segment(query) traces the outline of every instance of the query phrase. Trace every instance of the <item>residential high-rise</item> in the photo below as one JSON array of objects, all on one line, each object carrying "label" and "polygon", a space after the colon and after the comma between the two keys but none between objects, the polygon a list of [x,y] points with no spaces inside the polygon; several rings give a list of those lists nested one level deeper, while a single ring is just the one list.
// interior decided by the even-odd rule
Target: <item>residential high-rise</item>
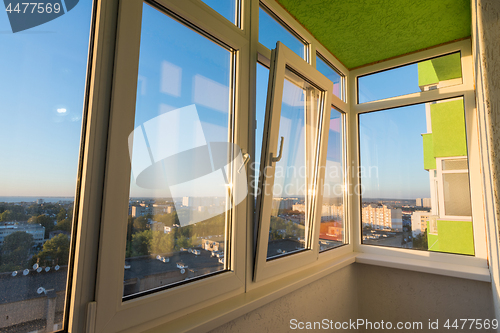
[{"label": "residential high-rise", "polygon": [[403,231],[402,214],[402,209],[397,209],[389,208],[385,205],[380,206],[374,205],[369,205],[362,208],[362,216],[363,226],[367,225],[375,229],[388,230],[390,229],[398,232]]},{"label": "residential high-rise", "polygon": [[[429,171],[429,176],[431,196],[430,200],[423,199],[423,206],[430,206],[433,218],[428,222],[427,232],[429,251],[469,254],[474,255],[474,244],[472,222],[472,215],[468,171],[467,144],[465,126],[464,103],[462,97],[454,98],[425,104],[426,112],[427,133],[423,134],[424,168]],[[423,92],[440,86],[453,85],[455,81],[461,80],[460,54],[450,55],[456,57],[455,61],[442,62],[439,58],[429,60],[418,64],[419,85]]]}]

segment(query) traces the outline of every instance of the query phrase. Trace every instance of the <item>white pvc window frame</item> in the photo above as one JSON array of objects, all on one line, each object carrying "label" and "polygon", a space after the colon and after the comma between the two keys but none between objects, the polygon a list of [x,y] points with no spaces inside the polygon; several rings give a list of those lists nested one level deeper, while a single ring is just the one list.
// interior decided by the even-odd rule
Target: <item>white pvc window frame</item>
[{"label": "white pvc window frame", "polygon": [[321,59],[326,64],[335,72],[340,76],[340,86],[341,84],[340,91],[340,96],[333,95],[333,96],[338,97],[341,101],[345,102],[346,100],[346,75],[344,74],[334,65],[319,51],[318,52],[317,50],[315,55]]},{"label": "white pvc window frame", "polygon": [[[321,217],[322,196],[318,186],[324,177],[324,168],[318,167],[325,164],[326,158],[326,146],[328,135],[326,131],[330,117],[331,93],[334,84],[283,44],[279,42],[271,57],[271,66],[266,111],[266,124],[264,128],[264,136],[260,179],[259,183],[261,189],[257,206],[259,220],[258,235],[255,260],[254,281],[260,281],[303,266],[316,260],[319,252],[319,224]],[[313,172],[315,176],[313,188],[315,193],[311,195],[312,200],[306,209],[310,212],[306,216],[310,220],[305,231],[309,233],[307,243],[304,250],[271,260],[267,260],[268,237],[270,226],[270,219],[273,200],[274,168],[276,164],[272,162],[273,156],[279,156],[278,135],[286,68],[289,68],[315,86],[323,94],[318,127],[318,135],[319,155]],[[266,175],[270,175],[269,180],[264,181]]]},{"label": "white pvc window frame", "polygon": [[[129,300],[123,302],[123,262],[125,251],[126,230],[122,227],[128,210],[128,197],[130,177],[130,163],[128,159],[127,137],[133,129],[134,124],[142,15],[143,1],[121,0],[119,6],[116,53],[110,118],[106,172],[104,187],[103,208],[96,289],[95,332],[118,332],[135,326],[160,320],[168,320],[191,312],[194,307],[207,306],[221,300],[244,292],[245,280],[245,231],[246,199],[231,210],[230,236],[231,252],[229,270],[213,275]],[[249,52],[247,32],[240,29],[211,9],[190,1],[182,2],[156,1],[153,5],[174,19],[187,22],[204,34],[206,38],[216,40],[232,48],[235,58],[234,107],[232,111],[233,122],[232,135],[234,142],[245,151],[247,143],[246,121],[239,114],[246,114],[247,97],[248,57]]]},{"label": "white pvc window frame", "polygon": [[[394,267],[408,266],[394,262],[409,262],[415,259],[418,265],[432,266],[434,271],[438,271],[447,264],[446,274],[469,278],[473,276],[481,280],[489,279],[486,274],[488,268],[483,203],[482,194],[483,186],[481,178],[479,140],[477,125],[477,112],[475,108],[475,100],[473,76],[471,43],[470,39],[466,39],[371,65],[351,70],[349,82],[351,119],[350,126],[351,131],[349,148],[354,166],[359,166],[359,130],[358,115],[367,112],[380,111],[409,105],[425,103],[454,98],[463,98],[464,102],[469,169],[474,239],[475,256],[467,256],[399,248],[392,248],[362,244],[361,229],[361,204],[359,195],[352,195],[351,215],[357,223],[353,224],[354,244],[354,250],[363,254],[357,261],[367,263],[377,263]],[[357,104],[357,77],[358,77],[452,53],[461,52],[462,84],[453,86],[448,86],[435,89],[361,104]],[[350,180],[353,187],[360,186],[360,179],[354,175]]]},{"label": "white pvc window frame", "polygon": [[[342,208],[343,216],[343,231],[342,244],[337,246],[328,248],[324,250],[319,251],[320,255],[347,245],[349,245],[350,229],[347,223],[348,219],[348,197],[347,190],[349,185],[347,182],[347,174],[349,171],[347,167],[347,130],[346,121],[347,117],[346,113],[338,108],[332,103],[331,109],[334,109],[341,114],[341,129],[342,145],[341,158],[343,181],[343,187],[344,189],[342,197],[343,201],[343,210]],[[335,96],[339,100],[341,100],[332,93],[332,100]],[[327,141],[325,149],[328,150],[328,143]],[[323,202],[320,203],[323,205]]]},{"label": "white pvc window frame", "polygon": [[[255,89],[256,79],[255,75],[257,62],[270,69],[271,50],[258,42],[259,27],[259,9],[262,4],[285,24],[290,29],[308,43],[309,64],[316,69],[316,57],[318,53],[344,77],[344,90],[345,100],[341,100],[331,92],[331,106],[342,112],[344,116],[344,132],[345,138],[344,153],[346,161],[350,161],[350,153],[347,147],[350,129],[349,104],[349,96],[350,92],[347,88],[350,79],[348,69],[320,43],[302,26],[297,23],[296,19],[289,14],[284,8],[274,1],[266,0],[253,0],[251,4],[251,40],[250,87],[252,94],[249,121],[253,123],[255,116]],[[255,238],[256,234],[254,215],[251,211],[253,206],[249,208],[250,215],[247,230],[247,283],[246,288],[247,292],[262,287],[279,280],[286,276],[297,276],[320,266],[326,267],[336,260],[353,255],[352,234],[350,227],[353,218],[349,215],[351,203],[349,193],[350,184],[347,182],[351,171],[346,162],[344,176],[345,181],[344,222],[344,236],[346,244],[319,253],[318,259],[310,262],[301,268],[293,269],[289,268],[287,271],[261,281],[254,281],[254,271],[256,244]],[[253,145],[255,140],[252,136],[249,144]],[[255,151],[254,145],[250,151]]]}]

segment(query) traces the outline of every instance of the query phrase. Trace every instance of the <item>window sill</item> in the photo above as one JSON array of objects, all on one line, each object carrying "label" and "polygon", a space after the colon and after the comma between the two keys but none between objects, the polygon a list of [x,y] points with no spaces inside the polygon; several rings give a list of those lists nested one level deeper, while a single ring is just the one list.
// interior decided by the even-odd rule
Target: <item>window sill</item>
[{"label": "window sill", "polygon": [[487,282],[491,282],[490,272],[487,266],[486,260],[484,260],[484,265],[483,267],[433,261],[427,260],[406,258],[402,257],[365,253],[357,253],[356,258],[357,263],[374,265],[393,268],[402,269],[427,273],[441,275]]}]

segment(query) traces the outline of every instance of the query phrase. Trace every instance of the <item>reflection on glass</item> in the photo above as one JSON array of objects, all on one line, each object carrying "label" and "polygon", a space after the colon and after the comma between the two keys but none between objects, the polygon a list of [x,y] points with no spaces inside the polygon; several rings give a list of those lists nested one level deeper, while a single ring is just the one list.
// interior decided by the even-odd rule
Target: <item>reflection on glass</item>
[{"label": "reflection on glass", "polygon": [[358,102],[363,103],[434,89],[449,86],[461,84],[462,80],[460,52],[455,53],[431,59],[408,65],[364,76],[358,78]]},{"label": "reflection on glass", "polygon": [[265,122],[266,103],[267,97],[267,92],[269,76],[269,69],[257,62],[256,98],[256,127],[255,134],[256,132],[255,141],[255,164],[253,167],[255,178],[254,184],[255,194],[255,201],[257,197],[259,187],[258,185],[260,170],[260,166],[262,147],[263,134]]},{"label": "reflection on glass", "polygon": [[316,58],[316,69],[334,83],[333,90],[333,94],[343,100],[342,91],[342,76],[330,65],[324,60],[323,60],[321,56],[317,55]]},{"label": "reflection on glass", "polygon": [[205,3],[224,17],[232,23],[238,26],[238,8],[239,0],[201,0]]},{"label": "reflection on glass", "polygon": [[233,149],[227,143],[230,136],[230,107],[232,52],[224,48],[148,5],[144,5],[141,40],[135,121],[135,129],[129,138],[132,166],[126,256],[124,266],[124,297],[224,270],[229,266],[225,262],[227,243],[226,233],[228,214],[231,204],[228,200],[231,156],[227,154]]},{"label": "reflection on glass", "polygon": [[467,148],[463,100],[458,98],[433,102],[359,115],[360,133],[360,149],[361,163],[360,168],[362,205],[361,209],[363,243],[366,244],[462,254],[474,255],[474,250],[469,183],[467,164]]},{"label": "reflection on glass", "polygon": [[0,67],[0,99],[2,107],[0,114],[0,152],[1,156],[0,171],[0,332],[51,332],[63,329],[63,320],[70,247],[81,133],[91,15],[92,11],[92,1],[81,1],[72,10],[49,22],[19,33],[12,33],[6,14],[0,22],[2,49]]},{"label": "reflection on glass", "polygon": [[285,76],[282,101],[279,134],[283,141],[281,160],[275,163],[274,183],[267,258],[271,258],[306,248],[310,231],[310,214],[312,195],[314,188],[314,171],[316,166],[318,141],[320,111],[319,107],[322,99],[322,94],[314,87],[287,69]]},{"label": "reflection on glass", "polygon": [[329,131],[327,153],[323,191],[323,198],[319,241],[320,245],[320,251],[322,251],[337,247],[344,244],[344,220],[344,173],[343,150],[344,146],[343,133],[343,114],[332,107],[329,125]]},{"label": "reflection on glass", "polygon": [[279,41],[286,45],[290,49],[301,57],[306,60],[307,57],[305,44],[297,37],[278,21],[273,17],[264,9],[260,6],[259,11],[259,42],[271,50],[276,48],[276,43]]}]

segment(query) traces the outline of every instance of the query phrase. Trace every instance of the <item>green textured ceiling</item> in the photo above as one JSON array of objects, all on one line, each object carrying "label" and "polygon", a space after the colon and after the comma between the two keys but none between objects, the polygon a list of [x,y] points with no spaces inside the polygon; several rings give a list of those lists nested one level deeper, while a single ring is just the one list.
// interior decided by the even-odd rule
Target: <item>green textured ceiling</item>
[{"label": "green textured ceiling", "polygon": [[277,0],[327,48],[348,68],[352,68],[426,48],[454,40],[470,36],[471,32],[471,23],[470,0]]}]

